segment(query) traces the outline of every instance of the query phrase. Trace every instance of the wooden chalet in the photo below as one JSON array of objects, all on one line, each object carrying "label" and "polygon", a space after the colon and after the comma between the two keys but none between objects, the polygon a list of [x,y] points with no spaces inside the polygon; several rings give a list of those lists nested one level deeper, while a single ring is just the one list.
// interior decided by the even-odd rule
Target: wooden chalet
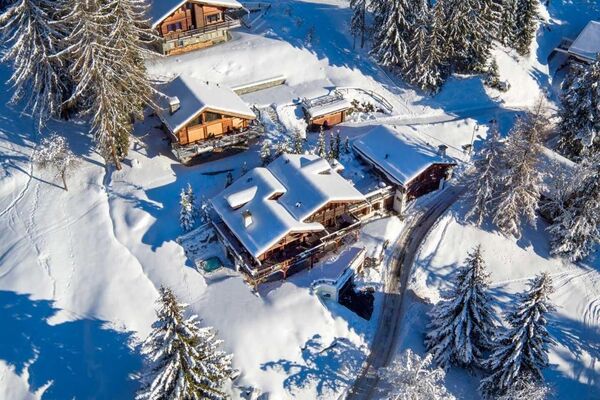
[{"label": "wooden chalet", "polygon": [[246,146],[262,134],[262,128],[255,121],[256,115],[242,99],[230,89],[217,84],[182,75],[161,87],[162,96],[157,114],[162,121],[164,129],[170,137],[174,153],[183,162],[189,161],[194,157],[202,154],[222,151],[229,147],[236,146]]},{"label": "wooden chalet", "polygon": [[229,30],[241,26],[241,22],[236,13],[243,9],[242,5],[235,0],[152,0],[150,10],[152,25],[161,39],[158,44],[159,50],[162,54],[171,55],[211,46],[218,43],[230,40]]},{"label": "wooden chalet", "polygon": [[328,161],[313,155],[301,155],[283,154],[265,168],[254,168],[210,201],[216,214],[212,221],[222,242],[237,265],[247,273],[251,282],[257,284],[266,280],[282,278],[310,266],[327,251],[336,248],[342,239],[350,235],[356,235],[362,219],[371,211],[370,205],[363,195],[338,173],[339,168],[331,166]]},{"label": "wooden chalet", "polygon": [[446,156],[447,146],[441,145],[436,149],[429,144],[426,139],[415,132],[407,133],[395,130],[387,126],[380,125],[374,128],[363,136],[354,141],[353,146],[356,153],[397,188],[396,194],[393,205],[394,211],[403,212],[406,202],[436,190],[443,186],[443,182],[451,178],[453,169],[457,164]]},{"label": "wooden chalet", "polygon": [[318,130],[322,128],[327,129],[345,121],[348,113],[352,108],[351,103],[345,99],[339,92],[310,99],[303,99],[302,106],[309,130]]}]

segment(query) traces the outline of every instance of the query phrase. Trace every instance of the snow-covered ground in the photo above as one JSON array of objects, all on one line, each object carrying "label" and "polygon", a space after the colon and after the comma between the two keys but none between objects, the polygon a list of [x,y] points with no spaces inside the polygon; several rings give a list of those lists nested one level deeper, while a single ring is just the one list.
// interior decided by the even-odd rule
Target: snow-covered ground
[{"label": "snow-covered ground", "polygon": [[[322,302],[310,293],[309,284],[318,277],[318,268],[295,275],[285,282],[266,285],[255,295],[237,274],[221,272],[207,277],[197,272],[176,240],[181,233],[178,223],[178,193],[189,181],[198,196],[212,196],[224,187],[228,169],[237,178],[244,163],[251,167],[259,165],[258,147],[237,156],[189,168],[174,161],[152,117],[135,128],[145,147],[135,145],[122,171],[105,170],[101,156],[88,150],[91,146],[86,125],[53,121],[47,130],[65,134],[84,162],[69,182],[69,193],[60,189],[49,174],[33,168],[29,158],[42,135],[36,134],[31,119],[0,102],[0,354],[0,398],[130,398],[136,389],[135,374],[141,366],[135,343],[146,336],[154,319],[154,303],[159,285],[168,285],[208,324],[216,327],[242,376],[235,385],[258,387],[275,398],[334,398],[352,383],[366,352],[377,315],[378,295],[375,314],[368,323],[341,306]],[[553,83],[546,60],[551,48],[564,36],[574,36],[599,10],[594,0],[552,1],[548,17],[550,30],[542,30],[530,61],[502,49],[496,51],[501,75],[512,83],[508,93],[494,93],[483,86],[479,77],[453,77],[438,95],[430,99],[389,76],[369,59],[366,51],[352,49],[352,39],[347,35],[348,3],[340,0],[274,2],[270,12],[251,29],[234,32],[232,41],[209,49],[150,62],[150,70],[161,77],[188,72],[200,78],[234,86],[285,74],[286,85],[243,96],[247,102],[263,107],[272,105],[286,130],[304,127],[297,100],[323,94],[339,86],[375,91],[395,107],[386,115],[377,115],[379,122],[407,125],[448,146],[456,158],[466,158],[461,147],[486,135],[488,121],[498,119],[503,132],[508,131],[519,108],[533,103]],[[511,242],[460,223],[447,216],[423,249],[420,267],[433,297],[452,270],[441,267],[460,261],[475,239],[498,242],[504,252],[488,252],[499,294],[521,289],[523,281],[539,268],[552,271],[559,288],[554,298],[561,308],[556,316],[564,346],[553,349],[552,360],[560,366],[548,372],[550,380],[560,385],[560,394],[584,393],[598,383],[598,326],[600,317],[598,263],[578,267],[549,258],[541,228],[527,236],[531,242]],[[381,219],[366,226],[359,239],[375,255],[386,238],[393,242],[403,225],[396,219]],[[371,116],[358,116],[340,129],[343,136],[356,137],[376,123]],[[368,187],[376,179],[349,156],[345,176]],[[8,68],[0,65],[0,99],[8,99]],[[370,271],[360,282],[377,287],[383,271]],[[454,392],[467,394],[472,387],[451,379]],[[421,341],[415,333],[402,343],[419,349]],[[438,229],[454,229],[453,235],[442,235]],[[273,129],[268,134],[276,141],[282,137]],[[413,329],[422,325],[422,314],[418,314]],[[364,95],[351,90],[352,96],[364,100]]]}]

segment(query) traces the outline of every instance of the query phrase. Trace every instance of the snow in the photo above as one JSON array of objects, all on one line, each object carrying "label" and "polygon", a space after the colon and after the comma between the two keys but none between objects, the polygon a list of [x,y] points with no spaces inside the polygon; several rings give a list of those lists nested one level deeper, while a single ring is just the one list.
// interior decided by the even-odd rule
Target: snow
[{"label": "snow", "polygon": [[384,173],[398,185],[407,185],[433,164],[455,164],[447,158],[440,156],[434,148],[427,142],[426,137],[420,135],[416,132],[407,133],[399,129],[395,130],[388,126],[379,125],[354,141],[353,146],[366,161],[374,164],[376,168]]},{"label": "snow", "polygon": [[591,61],[595,60],[598,53],[600,53],[600,22],[596,21],[590,21],[569,48],[569,52],[584,59]]},{"label": "snow", "polygon": [[[306,219],[328,203],[335,201],[361,201],[365,198],[347,181],[334,171],[327,161],[312,155],[301,155],[283,154],[265,168],[254,168],[211,200],[215,210],[248,251],[257,258],[284,237],[293,232],[323,231],[325,228],[320,223],[305,223]],[[253,222],[247,227],[243,216],[249,213]]]},{"label": "snow", "polygon": [[187,2],[210,5],[237,9],[243,7],[238,1],[234,0],[157,0],[150,0],[150,9],[149,13],[152,24],[154,28],[170,15]]},{"label": "snow", "polygon": [[316,118],[350,109],[352,106],[349,101],[343,98],[339,98],[329,95],[324,96],[313,99],[307,99],[302,103],[305,110],[312,119]]},{"label": "snow", "polygon": [[[202,112],[206,110],[244,117],[250,119],[256,118],[255,114],[246,103],[230,89],[215,83],[200,80],[189,75],[183,74],[165,84],[160,86],[160,90],[166,97],[168,101],[167,104],[161,106],[157,113],[161,119],[169,129],[173,133],[177,132]],[[178,110],[171,114],[169,106],[173,99],[178,99],[180,107]]]}]

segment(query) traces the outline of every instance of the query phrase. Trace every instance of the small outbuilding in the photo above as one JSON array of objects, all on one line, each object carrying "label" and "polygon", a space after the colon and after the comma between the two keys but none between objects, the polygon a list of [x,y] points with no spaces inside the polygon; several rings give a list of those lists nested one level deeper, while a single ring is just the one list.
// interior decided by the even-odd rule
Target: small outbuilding
[{"label": "small outbuilding", "polygon": [[406,132],[381,125],[374,128],[353,142],[353,148],[358,155],[388,180],[397,189],[393,207],[395,211],[402,212],[408,200],[413,199],[441,188],[446,180],[450,179],[453,169],[457,164],[446,156],[447,146],[441,145],[436,148],[430,145],[424,137],[416,132]]},{"label": "small outbuilding", "polygon": [[334,93],[310,99],[303,99],[302,104],[303,111],[308,125],[309,130],[317,130],[321,128],[327,129],[345,121],[348,113],[352,108],[351,103],[338,93]]},{"label": "small outbuilding", "polygon": [[173,150],[181,161],[185,162],[195,155],[216,151],[221,151],[230,146],[247,145],[249,141],[259,136],[263,132],[255,123],[256,115],[248,105],[236,94],[230,89],[215,83],[205,81],[186,75],[181,75],[159,88],[162,94],[160,98],[159,107],[156,112],[172,142]]},{"label": "small outbuilding", "polygon": [[596,21],[590,21],[580,33],[575,40],[569,39],[563,39],[560,44],[555,50],[556,53],[566,54],[570,60],[574,60],[581,63],[588,64],[592,63],[597,57],[600,52],[600,22]]}]

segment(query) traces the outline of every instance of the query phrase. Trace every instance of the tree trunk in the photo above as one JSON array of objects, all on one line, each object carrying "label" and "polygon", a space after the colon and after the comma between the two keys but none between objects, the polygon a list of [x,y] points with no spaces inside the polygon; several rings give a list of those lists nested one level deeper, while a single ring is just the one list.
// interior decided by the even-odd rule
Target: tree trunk
[{"label": "tree trunk", "polygon": [[68,191],[68,188],[66,180],[66,170],[63,169],[61,173],[61,176],[63,184],[63,189],[66,191]]},{"label": "tree trunk", "polygon": [[113,159],[113,161],[117,170],[121,170],[122,168],[121,163],[117,155],[115,146],[114,141],[111,141],[111,152]]}]

